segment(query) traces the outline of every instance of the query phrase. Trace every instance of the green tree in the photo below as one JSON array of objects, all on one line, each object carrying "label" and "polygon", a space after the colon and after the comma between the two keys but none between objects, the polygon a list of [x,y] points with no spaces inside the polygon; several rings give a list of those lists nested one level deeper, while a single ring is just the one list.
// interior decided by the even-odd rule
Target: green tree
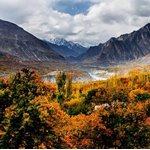
[{"label": "green tree", "polygon": [[72,75],[68,73],[67,75],[66,86],[66,97],[67,99],[71,99],[72,91]]},{"label": "green tree", "polygon": [[61,92],[65,93],[65,89],[66,79],[67,77],[65,73],[63,72],[59,72],[56,76],[56,82],[58,87],[58,91]]},{"label": "green tree", "polygon": [[56,76],[56,82],[58,89],[58,93],[57,98],[59,103],[62,104],[65,99],[65,91],[66,79],[67,77],[65,73],[63,72],[59,72]]},{"label": "green tree", "polygon": [[[0,143],[0,148],[17,148],[22,147],[29,148],[33,148],[34,144],[34,139],[33,141],[34,135],[39,135],[39,131],[43,125],[39,118],[39,113],[36,106],[30,104],[31,100],[40,95],[45,95],[47,91],[47,88],[43,86],[45,85],[43,83],[37,75],[32,71],[27,70],[29,69],[22,69],[22,71],[17,73],[12,79],[8,85],[7,89],[1,95],[1,103],[3,103],[3,105],[1,105],[1,110],[4,110],[4,102],[7,102],[5,108],[5,117],[3,117],[3,120],[5,128],[4,134],[1,138]],[[30,120],[30,123],[29,121],[27,125],[25,122],[26,118]]]}]

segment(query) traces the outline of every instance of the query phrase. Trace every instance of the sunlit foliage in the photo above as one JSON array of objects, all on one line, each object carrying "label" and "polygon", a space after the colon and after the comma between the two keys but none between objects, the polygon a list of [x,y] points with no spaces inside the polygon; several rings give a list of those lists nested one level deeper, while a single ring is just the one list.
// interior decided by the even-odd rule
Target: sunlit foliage
[{"label": "sunlit foliage", "polygon": [[10,77],[10,79],[0,79],[0,148],[46,148],[105,148],[150,148],[150,72],[140,72],[133,70],[126,76],[119,77],[113,77],[105,81],[99,81],[84,83],[72,83],[72,76],[61,71],[56,77],[56,84],[48,83],[44,83],[41,78],[33,71],[26,69],[22,69],[21,71]]}]

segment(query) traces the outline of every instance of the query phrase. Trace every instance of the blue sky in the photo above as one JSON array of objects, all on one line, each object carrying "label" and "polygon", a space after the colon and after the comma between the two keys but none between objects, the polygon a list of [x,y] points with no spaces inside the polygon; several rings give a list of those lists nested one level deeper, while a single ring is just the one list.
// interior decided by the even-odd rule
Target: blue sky
[{"label": "blue sky", "polygon": [[93,4],[92,2],[87,0],[85,1],[86,0],[82,1],[68,0],[63,0],[56,2],[56,3],[53,7],[54,9],[61,12],[70,14],[71,15],[76,15],[81,13],[83,14],[87,14],[88,10],[92,5]]},{"label": "blue sky", "polygon": [[0,0],[0,18],[17,24],[25,29],[39,38],[48,40],[55,38],[64,38],[87,46],[98,45],[99,43],[103,43],[108,40],[112,37],[116,37],[122,34],[131,32],[138,29],[146,24],[150,21],[150,0]]}]

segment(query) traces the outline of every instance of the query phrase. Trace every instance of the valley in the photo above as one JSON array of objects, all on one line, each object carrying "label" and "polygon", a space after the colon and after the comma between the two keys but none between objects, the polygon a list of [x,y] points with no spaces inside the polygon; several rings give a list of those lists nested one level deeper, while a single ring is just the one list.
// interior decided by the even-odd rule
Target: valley
[{"label": "valley", "polygon": [[150,0],[118,0],[19,0],[0,0],[0,149],[150,149]]},{"label": "valley", "polygon": [[16,25],[6,21],[0,20],[0,120],[0,148],[98,148],[149,148],[150,126],[150,24],[148,24],[138,30],[131,33],[122,35],[117,38],[112,38],[104,43],[88,48],[76,43],[62,39],[57,39],[52,42],[39,39],[33,35]]},{"label": "valley", "polygon": [[[73,82],[85,82],[94,81],[101,80],[105,80],[109,78],[114,76],[115,74],[115,72],[109,72],[107,68],[105,69],[106,68],[101,69],[97,67],[92,67],[94,68],[90,67],[92,68],[88,67],[90,68],[80,68],[80,70],[69,70],[65,72],[67,72],[71,73],[73,77]],[[50,82],[55,83],[55,78],[58,73],[62,71],[64,71],[66,70],[60,70],[58,71],[54,71],[47,74],[43,76],[43,80],[46,82]]]},{"label": "valley", "polygon": [[55,39],[49,41],[41,40],[26,31],[15,24],[0,19],[0,76],[8,76],[23,68],[26,68],[37,71],[41,75],[42,75],[45,81],[54,81],[54,77],[58,71],[63,71],[72,72],[74,77],[73,78],[73,82],[85,82],[99,80],[105,80],[117,74],[122,75],[128,73],[130,69],[139,66],[144,66],[150,64],[149,60],[150,56],[150,25],[149,23],[144,26],[138,30],[130,33],[122,35],[116,38],[110,38],[106,43],[101,43],[97,46],[93,46],[88,48],[76,43],[71,42],[61,38]]}]

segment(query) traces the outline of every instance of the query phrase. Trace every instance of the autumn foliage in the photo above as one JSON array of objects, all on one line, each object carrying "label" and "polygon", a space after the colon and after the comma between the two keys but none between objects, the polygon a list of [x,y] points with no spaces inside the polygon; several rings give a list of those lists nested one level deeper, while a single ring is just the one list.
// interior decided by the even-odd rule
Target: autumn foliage
[{"label": "autumn foliage", "polygon": [[82,148],[86,149],[93,148],[150,148],[150,76],[150,72],[131,72],[129,75],[120,77],[114,77],[105,81],[100,81],[85,83],[72,83],[71,75],[63,73],[58,74],[56,78],[56,84],[48,83],[44,83],[41,78],[33,71],[27,69],[23,69],[7,80],[5,79],[0,79],[0,148],[7,148],[11,149],[26,148],[32,149],[33,148]]}]

